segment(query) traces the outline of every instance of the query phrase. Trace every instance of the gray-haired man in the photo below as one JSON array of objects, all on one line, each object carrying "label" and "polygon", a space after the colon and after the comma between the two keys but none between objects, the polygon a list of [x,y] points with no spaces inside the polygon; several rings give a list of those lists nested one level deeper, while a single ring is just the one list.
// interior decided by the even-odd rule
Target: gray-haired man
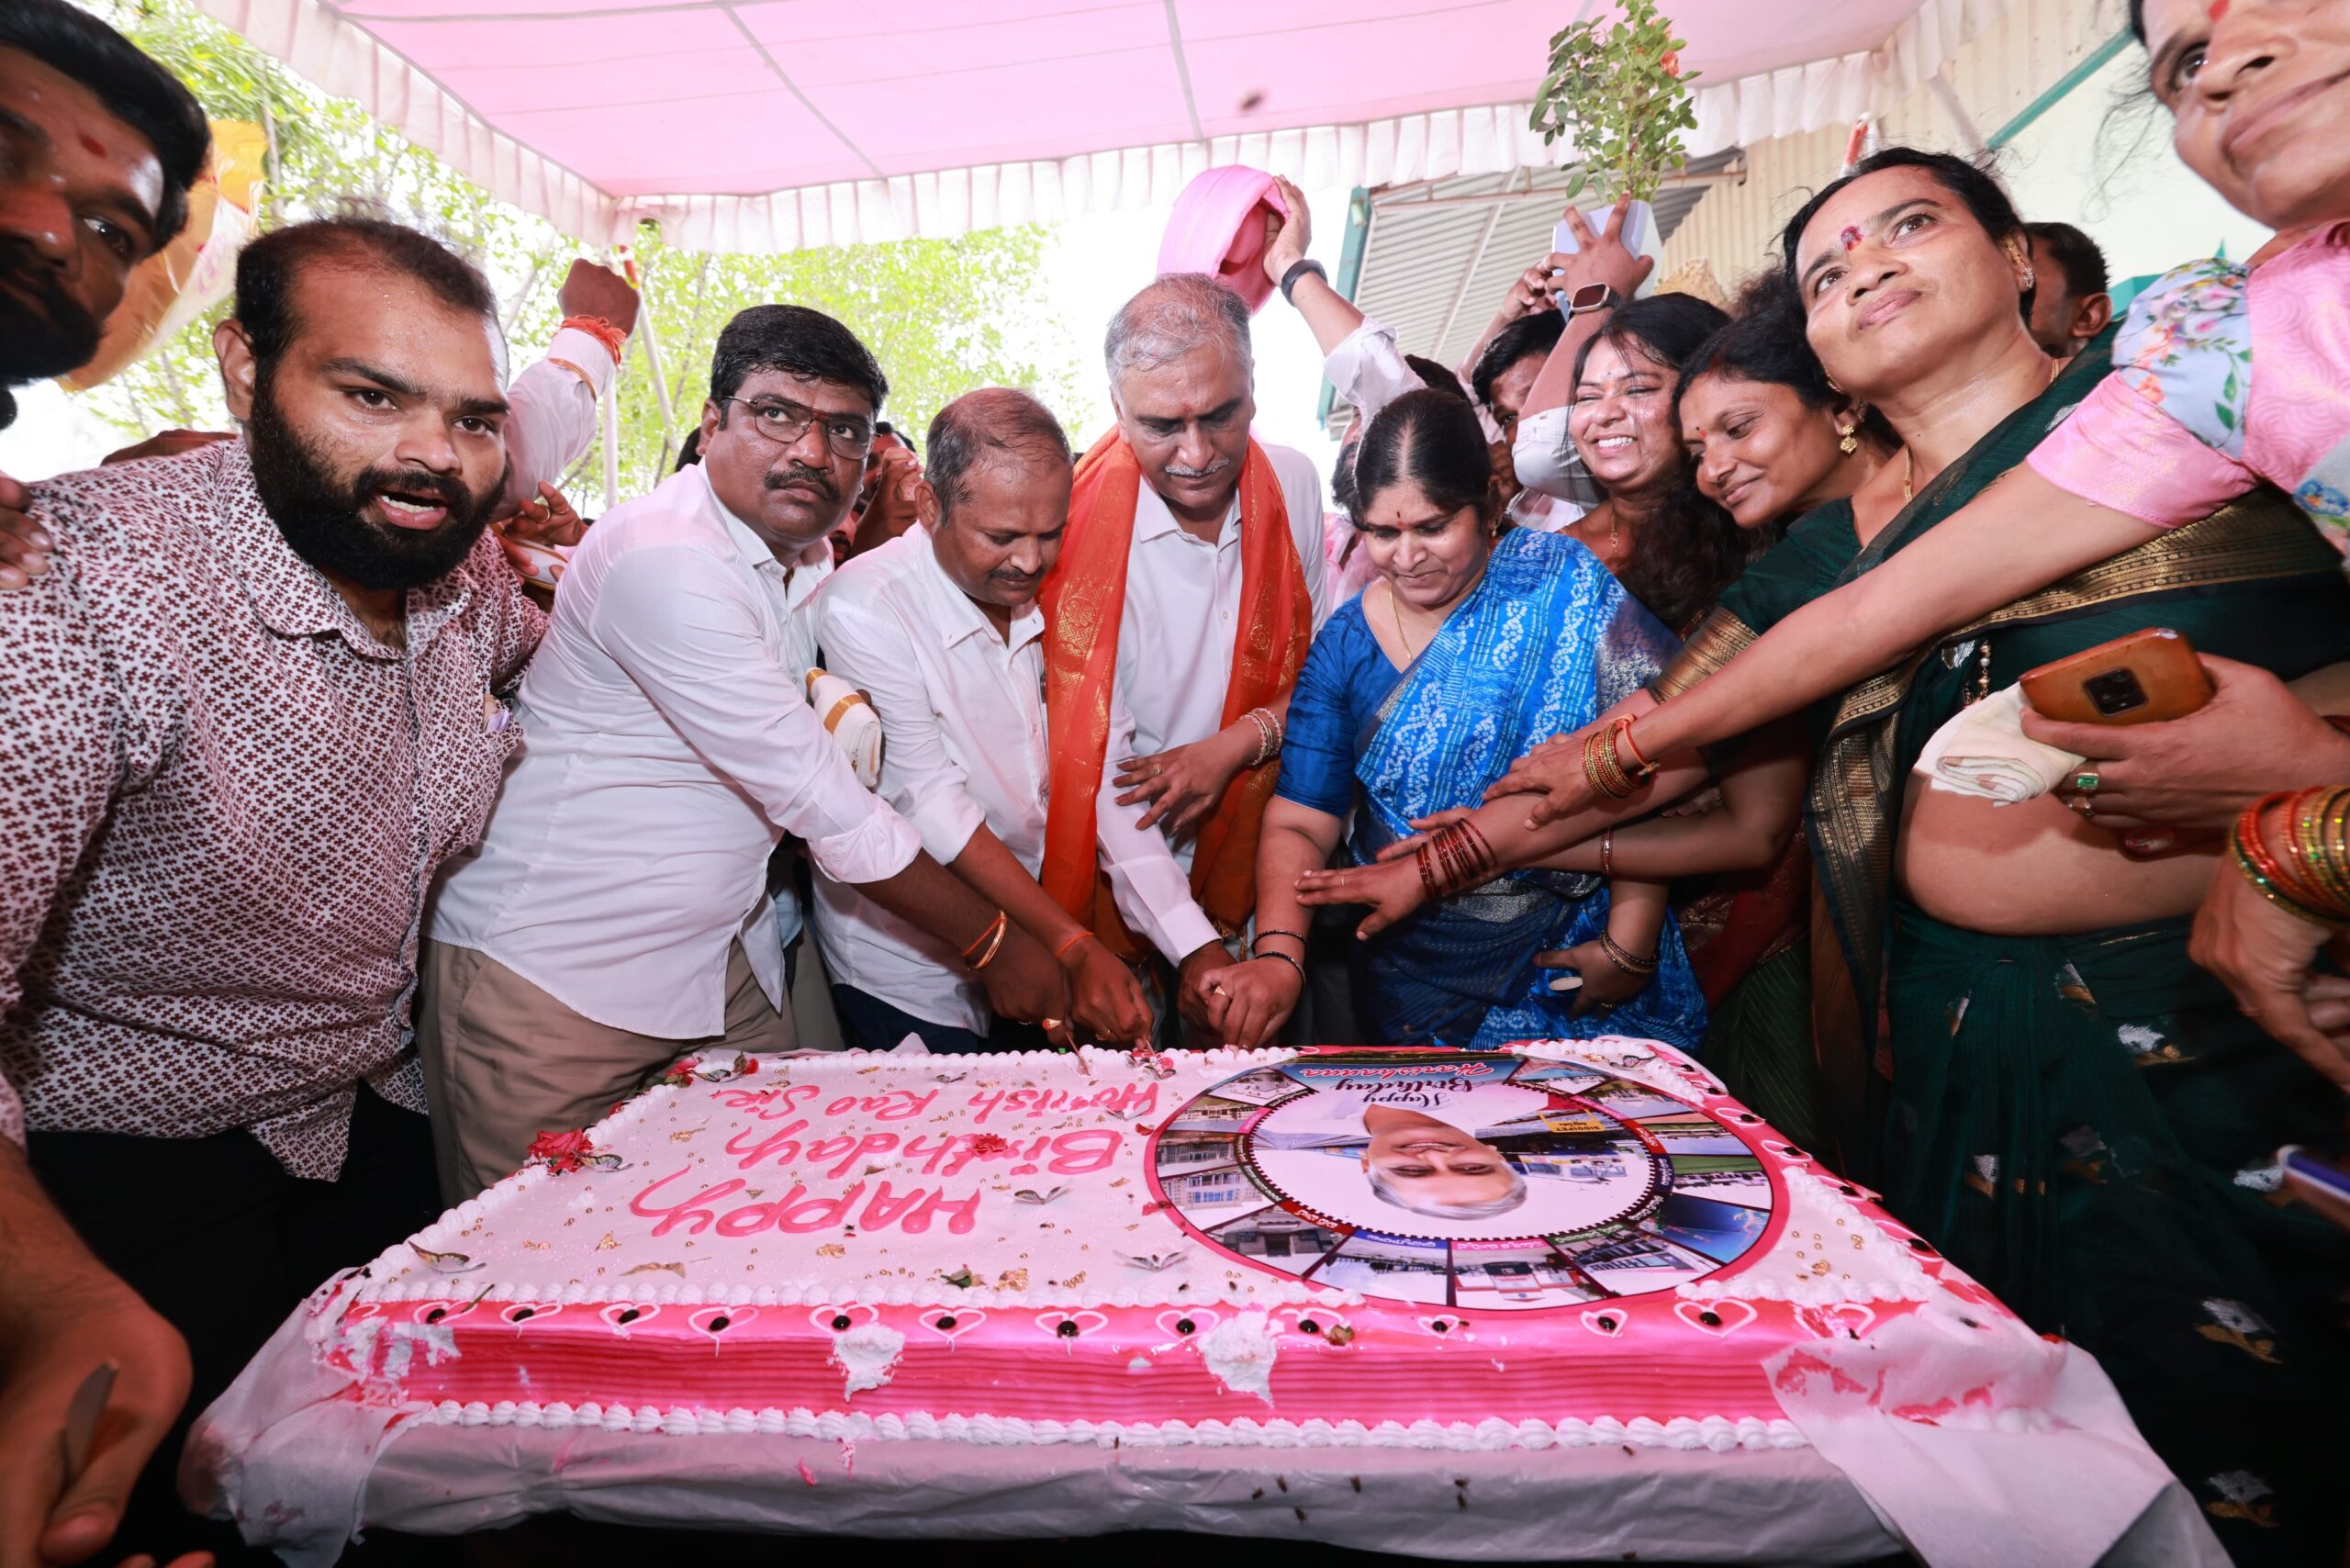
[{"label": "gray-haired man", "polygon": [[[1118,427],[1078,465],[1068,543],[1043,595],[1050,624],[1046,666],[1058,766],[1042,882],[1066,910],[1126,953],[1138,946],[1100,896],[1092,859],[1096,810],[1143,804],[1139,825],[1165,831],[1206,914],[1228,936],[1243,930],[1254,907],[1254,846],[1291,689],[1305,648],[1326,613],[1319,475],[1302,454],[1253,442],[1253,368],[1247,308],[1230,288],[1203,274],[1169,274],[1138,293],[1113,317],[1104,349]],[[1203,947],[1182,965],[1184,1011],[1200,1022],[1209,973],[1228,957]],[[1131,734],[1109,730],[1118,706],[1132,717]],[[1096,808],[1095,791],[1105,774],[1118,791]],[[1301,941],[1281,947],[1302,960]]]}]

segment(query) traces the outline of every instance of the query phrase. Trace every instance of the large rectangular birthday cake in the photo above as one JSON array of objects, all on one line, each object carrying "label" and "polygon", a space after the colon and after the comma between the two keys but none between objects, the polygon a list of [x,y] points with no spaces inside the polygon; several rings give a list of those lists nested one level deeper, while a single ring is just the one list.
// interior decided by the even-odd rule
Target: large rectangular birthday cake
[{"label": "large rectangular birthday cake", "polygon": [[1765,1363],[1921,1312],[2013,1327],[2003,1308],[1848,1184],[1781,1139],[1688,1058],[1656,1043],[1611,1037],[1485,1053],[1371,1048],[1269,1053],[690,1056],[592,1128],[541,1137],[531,1165],[320,1295],[308,1332],[359,1399],[397,1406],[400,1421],[991,1442],[1311,1443],[1501,1447],[1599,1441],[1752,1448],[1797,1443]]}]

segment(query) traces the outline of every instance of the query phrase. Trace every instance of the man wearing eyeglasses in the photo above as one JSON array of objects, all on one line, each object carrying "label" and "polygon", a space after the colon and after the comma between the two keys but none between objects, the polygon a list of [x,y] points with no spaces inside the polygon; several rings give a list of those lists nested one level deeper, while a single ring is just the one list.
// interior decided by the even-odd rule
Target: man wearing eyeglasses
[{"label": "man wearing eyeglasses", "polygon": [[586,1126],[652,1071],[694,1045],[772,1052],[795,1045],[765,871],[783,834],[803,839],[820,869],[961,954],[998,1016],[1031,1023],[1069,1017],[1067,980],[1039,943],[924,853],[914,830],[858,782],[803,693],[816,654],[807,600],[833,569],[829,539],[856,497],[887,383],[869,353],[845,326],[811,308],[768,305],[743,311],[721,333],[700,429],[701,461],[599,520],[571,564],[516,706],[525,739],[476,857],[444,879],[425,951],[417,1018],[444,1199],[456,1204],[519,1167],[537,1133]]}]

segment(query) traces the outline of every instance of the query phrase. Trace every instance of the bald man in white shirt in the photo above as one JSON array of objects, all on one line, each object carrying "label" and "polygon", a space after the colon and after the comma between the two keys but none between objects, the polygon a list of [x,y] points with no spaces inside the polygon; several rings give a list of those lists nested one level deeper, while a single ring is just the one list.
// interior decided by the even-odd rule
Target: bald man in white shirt
[{"label": "bald man in white shirt", "polygon": [[[1051,747],[1044,700],[1044,622],[1035,596],[1058,555],[1069,512],[1072,457],[1065,433],[1046,408],[1024,392],[995,386],[963,395],[940,412],[927,434],[928,469],[914,496],[921,525],[846,564],[812,606],[828,668],[869,694],[888,736],[879,791],[914,825],[931,854],[1019,921],[1059,957],[1071,985],[1074,1021],[1098,1041],[1125,1044],[1147,1037],[1152,1021],[1136,978],[1095,935],[1056,903],[1035,879],[1043,856]],[[850,1044],[883,1047],[913,1032],[936,1051],[1037,1043],[991,1026],[983,998],[945,946],[847,886],[818,875],[816,934]],[[1110,786],[1096,800],[1098,857],[1124,920],[1176,966],[1219,940],[1160,833],[1137,828],[1138,806],[1117,807]]]}]

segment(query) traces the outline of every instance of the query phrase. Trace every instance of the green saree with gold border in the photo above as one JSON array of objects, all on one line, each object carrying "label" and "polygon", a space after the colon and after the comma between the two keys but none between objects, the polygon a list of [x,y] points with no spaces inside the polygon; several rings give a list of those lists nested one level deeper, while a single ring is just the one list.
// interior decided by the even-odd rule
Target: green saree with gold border
[{"label": "green saree with gold border", "polygon": [[[2324,1445],[2313,1442],[2350,1385],[2350,1350],[2336,1294],[2350,1273],[2350,1239],[2280,1193],[2273,1152],[2283,1142],[2339,1143],[2338,1097],[2319,1075],[2240,1015],[2221,986],[2187,958],[2187,918],[2073,935],[2015,938],[1968,931],[1927,917],[1895,895],[1894,852],[1905,786],[1923,745],[1974,696],[2012,684],[2025,669],[2154,624],[2178,629],[2201,651],[2261,666],[2288,679],[2350,656],[2350,590],[2339,556],[2282,494],[2262,491],[1994,612],[1810,711],[1820,755],[1805,812],[1818,883],[1849,981],[1857,1045],[1841,1055],[1821,1044],[1833,1115],[1848,1164],[1885,1188],[1887,1207],[2044,1332],[2062,1333],[2099,1357],[2149,1440],[2186,1482],[2239,1562],[2339,1562],[2350,1500]],[[1792,610],[1874,566],[1952,515],[2021,459],[2104,373],[2106,354],[2094,343],[2040,397],[2010,416],[1934,480],[1863,550],[1846,502],[1818,509],[1740,580],[1656,686],[1662,696],[1687,689]]]}]

